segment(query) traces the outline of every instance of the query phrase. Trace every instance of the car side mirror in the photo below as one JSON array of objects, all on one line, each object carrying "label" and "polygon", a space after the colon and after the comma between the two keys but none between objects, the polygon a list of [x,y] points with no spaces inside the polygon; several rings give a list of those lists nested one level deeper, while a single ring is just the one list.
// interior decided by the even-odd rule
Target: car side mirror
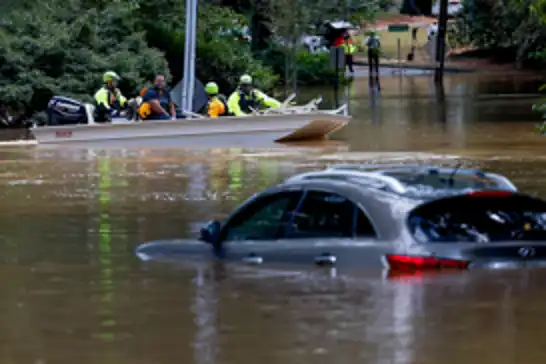
[{"label": "car side mirror", "polygon": [[214,244],[216,241],[219,235],[221,226],[220,222],[216,220],[215,220],[206,224],[200,231],[200,236],[199,240],[210,244]]}]

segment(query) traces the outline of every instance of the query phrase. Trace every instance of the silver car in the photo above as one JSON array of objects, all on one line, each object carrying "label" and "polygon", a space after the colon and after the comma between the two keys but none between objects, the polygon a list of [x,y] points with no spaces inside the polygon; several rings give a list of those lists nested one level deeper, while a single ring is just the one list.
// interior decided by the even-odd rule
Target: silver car
[{"label": "silver car", "polygon": [[377,166],[345,165],[297,175],[252,197],[235,210],[224,222],[212,221],[202,229],[200,240],[172,242],[153,242],[140,245],[135,253],[143,260],[166,258],[173,259],[199,257],[212,258],[263,265],[292,264],[340,265],[350,267],[375,268],[387,267],[394,270],[453,269],[512,267],[539,265],[546,261],[546,203],[539,199],[523,194],[504,176],[472,169],[444,168],[433,166]]}]

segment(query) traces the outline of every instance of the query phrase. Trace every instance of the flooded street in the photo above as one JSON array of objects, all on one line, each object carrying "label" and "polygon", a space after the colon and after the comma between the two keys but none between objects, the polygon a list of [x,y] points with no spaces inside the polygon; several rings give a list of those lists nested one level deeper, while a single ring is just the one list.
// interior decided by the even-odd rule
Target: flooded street
[{"label": "flooded street", "polygon": [[[357,80],[348,90],[353,121],[331,143],[275,149],[226,149],[198,150],[138,148],[86,149],[7,145],[0,147],[0,285],[2,315],[0,319],[0,356],[2,363],[34,363],[147,364],[160,363],[233,364],[370,363],[401,364],[544,363],[546,350],[540,343],[546,315],[546,271],[501,271],[390,278],[380,271],[340,271],[310,267],[299,271],[224,265],[205,261],[170,264],[138,261],[133,251],[137,245],[147,241],[195,236],[206,221],[224,217],[250,195],[296,173],[340,162],[428,162],[454,166],[458,162],[506,175],[523,190],[546,198],[546,139],[538,135],[533,126],[540,120],[531,111],[541,80],[507,76],[485,77],[458,75],[446,79],[444,95],[438,94],[428,76],[383,78],[381,96],[369,93],[366,80]],[[328,89],[323,91],[326,108],[334,103]],[[304,90],[305,97],[317,97],[317,90]]]}]

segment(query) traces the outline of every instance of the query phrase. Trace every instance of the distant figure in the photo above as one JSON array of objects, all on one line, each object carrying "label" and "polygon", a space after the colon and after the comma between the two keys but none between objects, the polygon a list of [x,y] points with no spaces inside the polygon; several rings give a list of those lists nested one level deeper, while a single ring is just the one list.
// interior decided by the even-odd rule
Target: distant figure
[{"label": "distant figure", "polygon": [[411,49],[409,54],[408,52],[407,59],[409,61],[413,61],[415,58],[415,52],[417,40],[417,36],[419,28],[418,27],[414,27],[413,29],[412,27],[412,44]]},{"label": "distant figure", "polygon": [[431,40],[437,35],[438,31],[438,24],[437,22],[433,22],[435,23],[430,24],[428,28],[428,38],[429,42]]},{"label": "distant figure", "polygon": [[253,86],[253,80],[251,76],[247,74],[240,77],[239,86],[229,97],[227,104],[230,112],[237,116],[244,116],[251,113],[253,109],[257,110],[262,107],[271,108],[281,107],[281,103],[275,99],[268,96],[264,93]]},{"label": "distant figure", "polygon": [[208,97],[208,101],[206,110],[207,114],[210,118],[217,118],[221,116],[225,116],[229,115],[226,98],[223,95],[219,93],[219,86],[214,82],[208,82],[205,86],[205,91]]},{"label": "distant figure", "polygon": [[351,74],[354,74],[354,70],[353,68],[354,62],[354,54],[356,51],[356,46],[354,45],[352,40],[349,34],[347,34],[344,39],[344,43],[342,45],[345,55],[345,62]]},{"label": "distant figure", "polygon": [[379,74],[379,57],[381,53],[381,46],[380,39],[379,35],[375,32],[371,31],[366,39],[365,43],[368,48],[368,55],[369,73],[371,78],[374,70],[377,78]]},{"label": "distant figure", "polygon": [[143,90],[140,92],[144,93],[142,97],[142,103],[138,111],[138,113],[143,120],[176,120],[176,111],[174,103],[172,101],[170,93],[165,87],[165,79],[163,75],[157,75],[154,81],[154,85]]}]

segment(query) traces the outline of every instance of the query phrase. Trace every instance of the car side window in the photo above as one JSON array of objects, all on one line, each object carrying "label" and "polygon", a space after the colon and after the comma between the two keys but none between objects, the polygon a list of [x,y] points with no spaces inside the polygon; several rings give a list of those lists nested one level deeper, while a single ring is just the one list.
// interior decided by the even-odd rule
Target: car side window
[{"label": "car side window", "polygon": [[[318,191],[309,191],[306,195],[300,208],[292,214],[291,221],[291,229],[289,238],[330,237],[351,238],[353,235],[370,237],[375,235],[372,225],[365,215],[353,202],[346,198],[337,194],[333,193]],[[356,222],[356,229],[353,228]]]},{"label": "car side window", "polygon": [[357,215],[355,231],[355,237],[361,237],[376,238],[377,234],[370,220],[362,210],[356,206],[357,210]]},{"label": "car side window", "polygon": [[290,212],[295,209],[302,195],[301,191],[284,191],[271,195],[265,196],[254,201],[231,219],[227,223],[220,237],[220,241],[255,240],[273,240],[281,238],[283,236],[289,220]]}]

